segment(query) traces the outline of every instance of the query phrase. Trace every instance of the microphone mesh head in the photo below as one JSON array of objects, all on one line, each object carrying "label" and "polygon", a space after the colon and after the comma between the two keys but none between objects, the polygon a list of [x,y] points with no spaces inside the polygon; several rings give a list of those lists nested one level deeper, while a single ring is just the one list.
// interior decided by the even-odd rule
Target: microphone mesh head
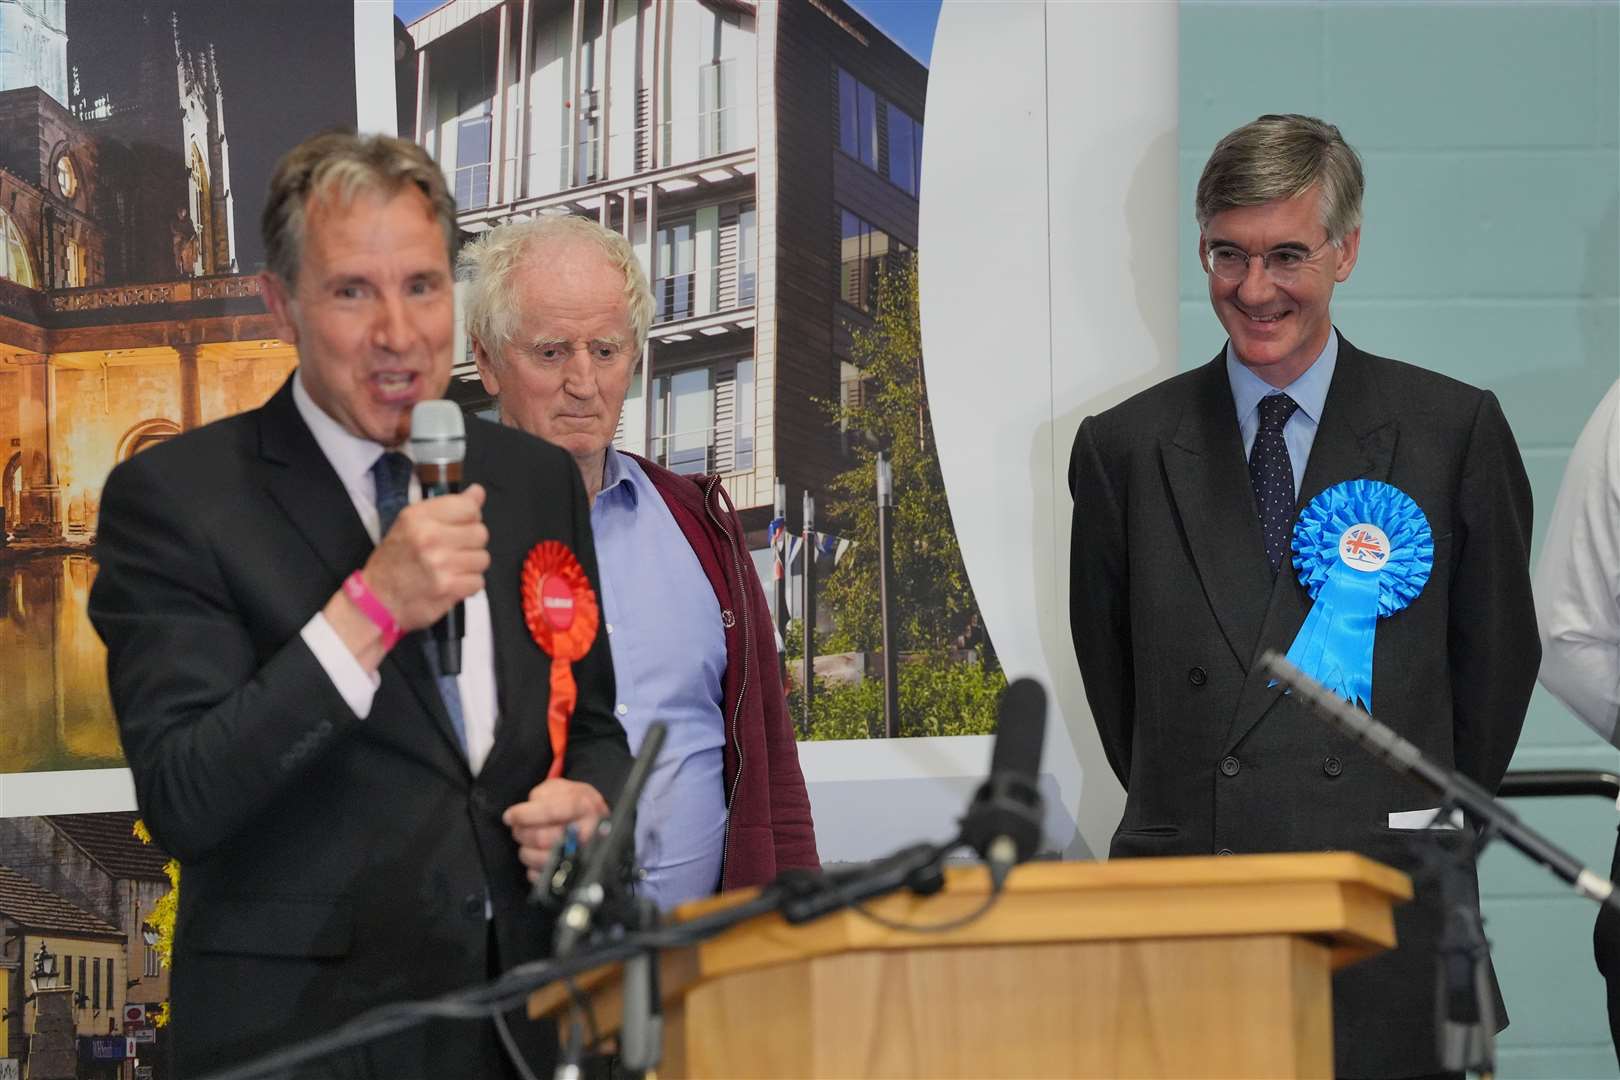
[{"label": "microphone mesh head", "polygon": [[410,440],[413,457],[419,463],[440,463],[459,462],[465,458],[465,420],[459,407],[453,402],[443,399],[419,401],[412,409]]},{"label": "microphone mesh head", "polygon": [[992,752],[991,773],[1012,773],[1032,779],[1038,775],[1044,738],[1047,706],[1047,695],[1040,684],[1029,678],[1019,678],[1009,684],[999,701],[997,730]]}]

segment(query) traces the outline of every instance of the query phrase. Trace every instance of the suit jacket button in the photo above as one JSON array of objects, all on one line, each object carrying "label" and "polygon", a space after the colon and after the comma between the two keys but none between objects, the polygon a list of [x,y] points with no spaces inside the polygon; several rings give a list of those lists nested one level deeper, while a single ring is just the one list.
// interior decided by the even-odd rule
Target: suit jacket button
[{"label": "suit jacket button", "polygon": [[1228,777],[1232,777],[1238,774],[1241,768],[1239,760],[1233,756],[1227,756],[1220,761],[1219,768],[1222,774]]},{"label": "suit jacket button", "polygon": [[1232,856],[1234,853],[1232,849],[1222,847],[1215,853],[1219,856]]},{"label": "suit jacket button", "polygon": [[1343,771],[1343,764],[1341,759],[1336,756],[1330,755],[1323,761],[1322,768],[1324,774],[1330,777],[1338,777]]},{"label": "suit jacket button", "polygon": [[485,915],[486,904],[484,894],[469,894],[464,897],[462,906],[464,915],[469,919],[482,919]]},{"label": "suit jacket button", "polygon": [[1198,687],[1205,685],[1207,681],[1207,673],[1205,669],[1200,666],[1193,666],[1188,673],[1188,680],[1191,685]]}]

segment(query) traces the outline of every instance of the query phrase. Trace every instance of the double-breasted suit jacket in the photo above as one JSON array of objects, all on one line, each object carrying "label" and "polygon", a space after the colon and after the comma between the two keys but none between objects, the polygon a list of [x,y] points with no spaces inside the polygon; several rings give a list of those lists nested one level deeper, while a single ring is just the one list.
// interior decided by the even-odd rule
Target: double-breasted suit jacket
[{"label": "double-breasted suit jacket", "polygon": [[[104,490],[90,613],[107,646],[111,690],[142,813],[157,841],[183,864],[172,986],[172,1047],[178,1075],[193,1075],[308,1038],[382,1002],[433,996],[488,979],[491,968],[545,955],[547,927],[528,905],[526,875],[500,813],[544,778],[551,759],[546,723],[550,665],[524,629],[519,588],[520,565],[533,544],[551,538],[568,544],[597,583],[588,514],[578,470],[562,451],[519,432],[469,418],[464,478],[485,485],[491,566],[486,574],[499,704],[494,746],[475,777],[428,670],[421,633],[406,636],[387,656],[370,713],[355,716],[299,633],[374,547],[341,482],[295,408],[290,380],[264,407],[196,430],[141,453],[113,470]],[[498,1052],[489,1024],[443,1023],[408,1031],[316,1070],[321,1075],[390,1077],[480,1075]],[[630,764],[624,734],[612,714],[613,688],[608,648],[601,637],[574,670],[579,692],[563,774],[614,797]],[[524,1034],[533,1051],[545,1054],[546,1032]]]},{"label": "double-breasted suit jacket", "polygon": [[[1312,604],[1287,562],[1274,581],[1264,549],[1223,352],[1209,364],[1170,379],[1081,424],[1070,462],[1073,517],[1071,627],[1087,695],[1110,764],[1127,791],[1126,808],[1110,849],[1115,857],[1349,849],[1417,877],[1418,898],[1397,911],[1398,950],[1343,970],[1335,979],[1335,1042],[1340,1076],[1408,1076],[1437,1071],[1434,945],[1441,929],[1437,886],[1421,870],[1418,842],[1458,850],[1460,832],[1414,834],[1390,826],[1390,814],[1436,807],[1436,796],[1399,776],[1268,682],[1256,662],[1267,648],[1287,652]],[[1539,659],[1528,571],[1532,497],[1520,456],[1494,395],[1417,367],[1363,353],[1342,338],[1337,363],[1303,476],[1296,511],[1334,483],[1361,478],[1390,482],[1417,502],[1433,529],[1434,565],[1426,586],[1408,607],[1377,623],[1371,712],[1435,760],[1494,790],[1506,770],[1521,728]]]}]

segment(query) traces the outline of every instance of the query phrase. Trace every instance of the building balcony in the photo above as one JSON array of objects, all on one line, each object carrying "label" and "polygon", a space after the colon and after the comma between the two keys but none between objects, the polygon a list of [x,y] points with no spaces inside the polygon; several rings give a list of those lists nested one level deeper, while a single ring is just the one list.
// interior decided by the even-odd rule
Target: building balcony
[{"label": "building balcony", "polygon": [[[717,196],[728,186],[755,175],[758,155],[753,147],[710,158],[677,164],[586,184],[555,193],[534,195],[494,204],[488,203],[488,175],[479,176],[476,166],[467,166],[466,201],[458,199],[458,225],[467,232],[479,233],[514,216],[559,210],[578,214],[599,215],[604,199],[656,185],[660,196],[689,192],[700,199],[710,194]],[[516,161],[508,160],[509,176]]]},{"label": "building balcony", "polygon": [[741,309],[750,309],[755,305],[757,285],[756,260],[748,259],[739,262],[723,263],[705,272],[689,272],[673,274],[654,279],[652,286],[654,301],[654,326],[660,326]]}]

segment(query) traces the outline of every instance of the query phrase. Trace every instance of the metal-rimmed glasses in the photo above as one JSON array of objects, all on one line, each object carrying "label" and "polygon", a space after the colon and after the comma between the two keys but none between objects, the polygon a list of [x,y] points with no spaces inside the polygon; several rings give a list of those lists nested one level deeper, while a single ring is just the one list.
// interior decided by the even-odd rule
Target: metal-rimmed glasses
[{"label": "metal-rimmed glasses", "polygon": [[1329,239],[1309,250],[1288,246],[1279,247],[1263,253],[1250,253],[1230,244],[1207,244],[1201,257],[1206,271],[1228,282],[1240,282],[1247,279],[1250,259],[1260,258],[1264,270],[1272,282],[1279,285],[1287,285],[1296,281],[1309,262],[1333,242]]}]

